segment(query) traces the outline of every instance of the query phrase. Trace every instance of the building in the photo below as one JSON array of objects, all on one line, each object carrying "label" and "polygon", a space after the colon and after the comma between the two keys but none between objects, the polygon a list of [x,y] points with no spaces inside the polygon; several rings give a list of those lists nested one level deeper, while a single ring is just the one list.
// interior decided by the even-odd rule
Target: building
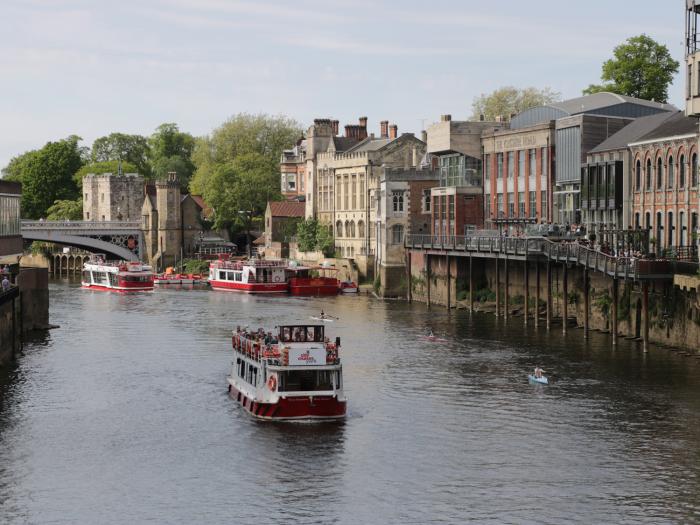
[{"label": "building", "polygon": [[681,112],[677,112],[639,140],[629,144],[633,168],[632,195],[632,227],[650,229],[653,247],[658,254],[665,249],[695,244],[698,231],[698,122],[696,118],[686,117]]},{"label": "building", "polygon": [[581,179],[581,218],[588,234],[596,234],[599,239],[602,231],[626,230],[635,225],[632,212],[634,192],[633,167],[629,144],[639,140],[670,118],[674,117],[677,113],[663,112],[635,120],[590,151],[582,168]]},{"label": "building", "polygon": [[267,249],[276,248],[281,252],[281,247],[282,243],[288,243],[295,234],[297,225],[300,221],[304,220],[305,214],[305,203],[293,201],[282,201],[280,202],[268,202],[265,214],[265,246]]},{"label": "building", "polygon": [[430,156],[430,162],[439,172],[438,185],[431,190],[431,211],[430,232],[436,236],[446,236],[463,235],[470,230],[484,227],[483,189],[482,134],[503,126],[502,123],[478,121],[453,121],[450,115],[442,115],[440,121],[430,126],[427,131],[427,151]]},{"label": "building", "polygon": [[281,192],[284,198],[291,199],[304,200],[306,187],[306,140],[301,138],[293,148],[282,152],[280,164],[281,176]]},{"label": "building", "polygon": [[[636,118],[676,110],[672,105],[643,100],[611,93],[602,92],[529,109],[515,116],[510,123],[510,131],[499,134],[503,151],[494,152],[507,154],[500,166],[515,178],[516,164],[526,169],[532,161],[524,151],[532,148],[526,144],[518,145],[518,133],[537,130],[537,126],[553,126],[554,131],[548,133],[550,141],[546,148],[545,166],[538,167],[548,181],[547,187],[540,190],[548,192],[544,201],[541,195],[535,195],[537,205],[547,212],[538,216],[536,211],[534,219],[541,221],[550,220],[557,223],[579,223],[581,219],[580,208],[581,165],[585,163],[587,153]],[[513,185],[513,191],[508,191],[503,199],[514,199],[503,203],[502,210],[505,217],[519,216],[522,206],[531,210],[532,206],[528,206],[529,192],[521,195],[517,187]],[[533,149],[539,148],[543,156],[541,140]],[[498,164],[495,173],[504,173],[498,171]]]},{"label": "building", "polygon": [[430,234],[431,214],[431,189],[438,184],[439,177],[438,170],[422,169],[384,168],[379,184],[379,197],[376,201],[376,223],[374,245],[376,272],[379,278],[381,295],[391,297],[400,297],[406,295],[406,252],[404,246],[405,235],[415,234]]},{"label": "building", "polygon": [[16,264],[23,251],[23,243],[21,233],[20,205],[22,188],[20,183],[0,180],[0,264]]},{"label": "building", "polygon": [[83,220],[88,221],[140,221],[144,198],[143,192],[144,178],[138,174],[107,174],[89,174],[83,177]]}]

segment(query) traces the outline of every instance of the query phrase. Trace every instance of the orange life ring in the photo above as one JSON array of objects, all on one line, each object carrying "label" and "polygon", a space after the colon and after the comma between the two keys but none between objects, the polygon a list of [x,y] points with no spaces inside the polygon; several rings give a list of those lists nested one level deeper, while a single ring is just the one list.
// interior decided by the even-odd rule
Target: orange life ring
[{"label": "orange life ring", "polygon": [[267,381],[267,385],[270,390],[274,392],[276,389],[277,385],[277,381],[276,376],[272,375],[271,375]]}]

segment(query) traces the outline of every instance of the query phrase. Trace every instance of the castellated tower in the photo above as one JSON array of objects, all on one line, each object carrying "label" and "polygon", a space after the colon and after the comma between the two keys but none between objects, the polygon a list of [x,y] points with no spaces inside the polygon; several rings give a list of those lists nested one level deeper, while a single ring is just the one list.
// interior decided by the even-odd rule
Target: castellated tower
[{"label": "castellated tower", "polygon": [[173,266],[176,260],[180,258],[182,243],[181,214],[181,198],[179,181],[175,172],[169,172],[166,179],[161,179],[156,182],[156,208],[158,212],[158,250],[162,267]]},{"label": "castellated tower", "polygon": [[126,174],[108,174],[88,174],[83,179],[83,220],[88,221],[140,221],[144,197],[143,191],[144,181],[143,176],[134,173]]}]

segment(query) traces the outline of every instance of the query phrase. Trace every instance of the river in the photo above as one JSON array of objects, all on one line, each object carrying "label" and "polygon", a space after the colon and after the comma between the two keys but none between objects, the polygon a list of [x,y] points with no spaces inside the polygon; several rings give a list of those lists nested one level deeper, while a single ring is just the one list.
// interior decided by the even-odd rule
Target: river
[{"label": "river", "polygon": [[[76,283],[51,283],[51,321],[61,327],[27,344],[15,364],[0,371],[0,523],[98,524],[103,523],[231,524],[244,523],[392,524],[455,523],[700,523],[700,361],[660,348],[646,354],[627,340],[611,351],[607,335],[594,333],[587,343],[576,329],[565,338],[558,332],[523,328],[521,318],[504,323],[491,316],[360,297],[315,298],[263,297],[206,291],[158,290],[150,294],[122,295],[80,289]],[[225,378],[231,362],[230,330],[238,324],[273,326],[282,322],[306,321],[322,309],[341,318],[328,331],[341,337],[345,389],[350,402],[347,421],[330,425],[256,422],[227,396]],[[526,374],[539,364],[552,378],[549,387],[528,385]],[[450,341],[444,344],[427,343],[418,338],[430,326]]]}]

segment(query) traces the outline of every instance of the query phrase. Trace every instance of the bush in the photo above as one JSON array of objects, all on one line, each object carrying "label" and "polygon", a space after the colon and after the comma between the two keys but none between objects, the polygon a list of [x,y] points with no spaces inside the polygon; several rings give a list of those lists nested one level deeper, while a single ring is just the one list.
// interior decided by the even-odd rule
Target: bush
[{"label": "bush", "polygon": [[181,265],[181,269],[183,273],[196,274],[204,275],[208,274],[209,268],[209,261],[205,260],[195,259],[185,259]]}]

